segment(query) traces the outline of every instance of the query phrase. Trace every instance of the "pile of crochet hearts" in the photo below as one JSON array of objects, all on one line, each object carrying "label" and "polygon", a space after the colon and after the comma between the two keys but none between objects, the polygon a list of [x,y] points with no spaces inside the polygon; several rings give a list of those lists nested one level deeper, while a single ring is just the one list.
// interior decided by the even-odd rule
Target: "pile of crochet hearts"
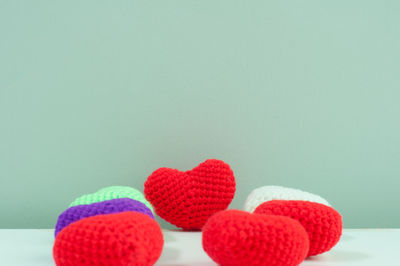
[{"label": "pile of crochet hearts", "polygon": [[161,254],[164,242],[161,228],[154,219],[152,207],[145,199],[142,193],[133,188],[127,187],[114,186],[102,189],[95,193],[81,196],[70,204],[69,208],[59,215],[55,229],[56,238],[53,248],[53,256],[57,265],[153,265],[158,259]]},{"label": "pile of crochet hearts", "polygon": [[85,195],[77,199],[59,216],[55,230],[56,239],[53,250],[54,259],[57,265],[153,265],[160,256],[164,242],[161,229],[154,219],[153,212],[170,223],[187,231],[202,231],[202,242],[204,251],[219,265],[272,265],[287,266],[300,264],[306,257],[320,254],[328,251],[339,241],[342,230],[342,219],[339,213],[322,197],[299,190],[274,186],[266,186],[255,189],[248,197],[243,210],[226,210],[234,197],[236,189],[235,177],[230,166],[221,160],[207,160],[191,170],[183,171],[164,167],[156,170],[148,177],[144,185],[144,196],[138,190],[127,187],[109,187],[92,194]]}]

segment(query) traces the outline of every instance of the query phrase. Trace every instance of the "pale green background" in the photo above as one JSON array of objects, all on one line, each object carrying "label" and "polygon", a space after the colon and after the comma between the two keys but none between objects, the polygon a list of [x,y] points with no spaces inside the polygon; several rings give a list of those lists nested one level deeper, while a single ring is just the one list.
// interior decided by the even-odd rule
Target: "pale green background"
[{"label": "pale green background", "polygon": [[241,208],[249,192],[257,186],[275,184],[307,190],[324,196],[343,214],[345,227],[400,227],[399,195],[400,177],[400,6],[399,1],[281,1],[184,0],[177,1],[0,1],[0,122],[0,228],[51,228],[57,217],[76,197],[109,185],[130,185],[142,190],[145,178],[161,165],[188,170],[207,158],[220,158],[231,164],[237,178],[237,193],[231,208]]}]

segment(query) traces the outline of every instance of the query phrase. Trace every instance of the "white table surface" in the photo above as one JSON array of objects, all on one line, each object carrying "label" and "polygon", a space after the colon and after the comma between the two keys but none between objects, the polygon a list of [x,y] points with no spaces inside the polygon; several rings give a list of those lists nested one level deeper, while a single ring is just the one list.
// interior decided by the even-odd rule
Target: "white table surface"
[{"label": "white table surface", "polygon": [[[300,265],[318,266],[351,265],[374,266],[384,265],[386,266],[395,265],[400,266],[400,229],[345,229],[340,241],[330,252],[317,256],[309,258]],[[0,229],[0,266],[17,266],[55,265],[52,258],[52,248],[54,240],[53,230],[47,229]],[[203,266],[212,265],[216,265],[207,255],[203,250],[201,244],[201,233],[197,232],[184,232],[164,230],[164,235],[165,243],[162,255],[156,265],[173,265],[177,266],[192,265]]]}]

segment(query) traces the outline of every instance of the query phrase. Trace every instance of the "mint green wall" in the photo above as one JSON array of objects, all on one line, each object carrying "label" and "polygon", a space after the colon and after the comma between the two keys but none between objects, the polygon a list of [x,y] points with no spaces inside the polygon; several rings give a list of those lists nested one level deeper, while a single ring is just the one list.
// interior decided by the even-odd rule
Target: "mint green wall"
[{"label": "mint green wall", "polygon": [[58,215],[76,197],[109,185],[130,185],[142,190],[144,180],[155,169],[162,166],[189,169],[207,158],[220,158],[231,164],[237,179],[237,194],[231,207],[240,208],[249,192],[258,186],[274,184],[303,189],[325,196],[343,215],[345,227],[400,227],[398,191],[400,184],[400,1],[281,1],[183,0],[174,1],[0,1],[0,228],[48,228],[53,226]]}]

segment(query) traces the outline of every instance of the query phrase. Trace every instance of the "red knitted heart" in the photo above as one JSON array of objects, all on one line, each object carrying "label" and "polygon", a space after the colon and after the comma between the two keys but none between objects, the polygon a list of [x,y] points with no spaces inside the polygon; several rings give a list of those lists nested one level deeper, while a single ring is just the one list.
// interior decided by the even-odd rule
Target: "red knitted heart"
[{"label": "red knitted heart", "polygon": [[148,216],[139,212],[127,211],[125,212],[99,215],[81,219],[70,224],[62,229],[58,234],[55,240],[53,248],[53,255],[56,265],[61,266],[87,266],[100,265],[115,266],[138,265],[148,266],[154,265],[160,256],[164,245],[163,235],[160,227],[156,221]]},{"label": "red knitted heart", "polygon": [[342,217],[336,210],[331,207],[316,202],[287,200],[271,200],[273,201],[268,201],[258,206],[254,212],[254,213],[268,215],[281,215],[290,217],[300,222],[307,232],[310,240],[310,248],[307,256],[317,255],[329,251],[332,247],[336,245],[340,238],[342,233]]},{"label": "red knitted heart", "polygon": [[234,196],[236,186],[233,172],[228,164],[220,160],[213,159],[209,159],[199,165],[191,170],[185,172],[169,168],[159,168],[150,175],[144,185],[144,191],[146,198],[154,207],[156,213],[165,220],[173,224],[186,230],[200,230],[209,217],[218,211],[226,209],[232,200]]},{"label": "red knitted heart", "polygon": [[202,240],[203,248],[210,257],[212,259],[220,265],[241,265],[247,265],[294,266],[300,264],[305,258],[307,254],[309,246],[309,242],[307,234],[305,230],[298,221],[284,216],[254,214],[237,210],[229,210],[219,212],[211,217],[202,229]]}]

